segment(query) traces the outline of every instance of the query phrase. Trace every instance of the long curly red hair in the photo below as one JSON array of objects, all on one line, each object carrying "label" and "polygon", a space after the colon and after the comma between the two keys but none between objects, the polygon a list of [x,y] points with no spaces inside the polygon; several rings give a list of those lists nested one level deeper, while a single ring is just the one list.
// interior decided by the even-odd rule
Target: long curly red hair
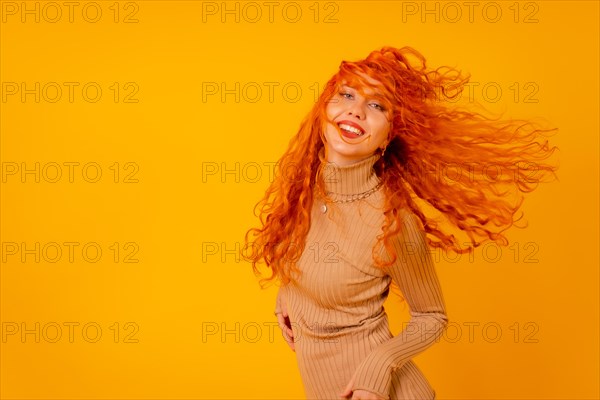
[{"label": "long curly red hair", "polygon": [[[246,234],[242,256],[250,262],[256,275],[261,276],[256,264],[262,261],[271,269],[271,276],[260,280],[261,285],[278,277],[283,284],[289,283],[292,272],[299,272],[296,264],[305,246],[305,239],[310,227],[310,216],[314,193],[313,189],[323,193],[323,179],[319,172],[321,164],[319,153],[325,142],[326,106],[343,83],[356,88],[374,87],[358,74],[363,73],[382,84],[374,88],[385,96],[384,106],[391,110],[389,141],[384,154],[373,166],[385,189],[384,223],[373,253],[374,264],[380,267],[390,266],[397,257],[389,239],[401,229],[402,209],[408,209],[418,217],[431,247],[463,254],[486,242],[493,241],[500,245],[509,245],[504,232],[520,219],[514,217],[523,202],[523,193],[533,191],[539,183],[556,177],[557,166],[545,162],[558,148],[548,146],[547,136],[556,129],[541,129],[531,122],[522,120],[504,120],[458,106],[452,100],[459,96],[470,77],[451,67],[427,69],[425,57],[411,47],[384,47],[358,62],[342,62],[338,71],[327,83],[323,92],[300,126],[298,133],[292,138],[286,151],[277,163],[275,177],[261,201],[257,203],[254,212],[260,219],[261,228],[252,228]],[[461,230],[470,238],[467,247],[454,235]],[[390,257],[385,262],[377,256],[383,244]],[[425,215],[428,210],[440,214],[435,217]]]}]

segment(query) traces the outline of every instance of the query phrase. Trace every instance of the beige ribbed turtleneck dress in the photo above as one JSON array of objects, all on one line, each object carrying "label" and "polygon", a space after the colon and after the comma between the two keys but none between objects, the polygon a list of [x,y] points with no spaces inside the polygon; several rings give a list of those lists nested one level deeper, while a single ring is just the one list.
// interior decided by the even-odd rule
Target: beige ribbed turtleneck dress
[{"label": "beige ribbed turtleneck dress", "polygon": [[[293,277],[290,284],[280,287],[274,313],[280,313],[285,302],[293,330],[297,360],[307,399],[337,399],[356,373],[353,390],[361,389],[373,392],[386,399],[435,399],[435,392],[412,358],[434,344],[441,335],[448,321],[441,289],[423,233],[415,216],[403,210],[405,227],[393,242],[398,255],[395,264],[385,270],[376,267],[372,258],[372,249],[382,231],[384,216],[382,212],[383,190],[378,185],[380,181],[371,166],[381,157],[378,153],[362,161],[344,167],[325,162],[323,174],[327,191],[336,202],[328,203],[325,211],[322,200],[315,198],[311,213],[311,224],[304,251],[298,263],[302,275]],[[383,307],[392,279],[397,283],[410,308],[411,320],[395,338],[389,330],[387,315]],[[362,192],[368,196],[351,202]]]}]

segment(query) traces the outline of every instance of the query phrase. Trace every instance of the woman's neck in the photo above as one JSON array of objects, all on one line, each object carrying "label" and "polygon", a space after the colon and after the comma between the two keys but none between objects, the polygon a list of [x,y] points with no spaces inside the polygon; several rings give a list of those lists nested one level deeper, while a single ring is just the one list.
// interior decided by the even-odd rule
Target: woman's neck
[{"label": "woman's neck", "polygon": [[322,176],[325,192],[332,197],[337,197],[341,200],[347,196],[357,195],[374,189],[380,182],[380,180],[373,169],[373,166],[381,156],[378,152],[355,162],[344,165],[340,165],[334,162],[322,161]]}]

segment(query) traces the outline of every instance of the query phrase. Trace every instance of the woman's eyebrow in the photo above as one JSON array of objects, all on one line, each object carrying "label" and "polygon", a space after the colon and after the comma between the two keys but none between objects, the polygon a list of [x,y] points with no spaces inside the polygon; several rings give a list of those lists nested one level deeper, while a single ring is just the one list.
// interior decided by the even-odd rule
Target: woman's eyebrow
[{"label": "woman's eyebrow", "polygon": [[342,88],[346,88],[361,92],[363,92],[366,96],[370,97],[383,98],[385,97],[380,91],[371,89],[372,88],[367,87],[367,89],[371,92],[367,93],[363,90],[359,90],[354,87],[347,84],[341,84]]},{"label": "woman's eyebrow", "polygon": [[[372,88],[368,86],[363,87],[367,89],[371,92],[369,93],[365,93],[363,89],[362,92],[363,93],[365,97],[378,100],[379,101],[385,102],[387,99],[385,95],[378,90]],[[352,90],[360,93],[362,91],[360,91],[354,87],[346,83],[342,83],[340,88],[343,89],[350,89]]]}]

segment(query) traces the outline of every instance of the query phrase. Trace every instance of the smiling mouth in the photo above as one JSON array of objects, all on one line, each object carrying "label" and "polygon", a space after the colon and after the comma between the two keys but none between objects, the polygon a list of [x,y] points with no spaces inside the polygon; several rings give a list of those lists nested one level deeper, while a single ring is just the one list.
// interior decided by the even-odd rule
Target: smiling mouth
[{"label": "smiling mouth", "polygon": [[358,128],[342,123],[338,125],[345,135],[352,138],[353,137],[360,137],[364,135],[365,133],[364,131]]}]

